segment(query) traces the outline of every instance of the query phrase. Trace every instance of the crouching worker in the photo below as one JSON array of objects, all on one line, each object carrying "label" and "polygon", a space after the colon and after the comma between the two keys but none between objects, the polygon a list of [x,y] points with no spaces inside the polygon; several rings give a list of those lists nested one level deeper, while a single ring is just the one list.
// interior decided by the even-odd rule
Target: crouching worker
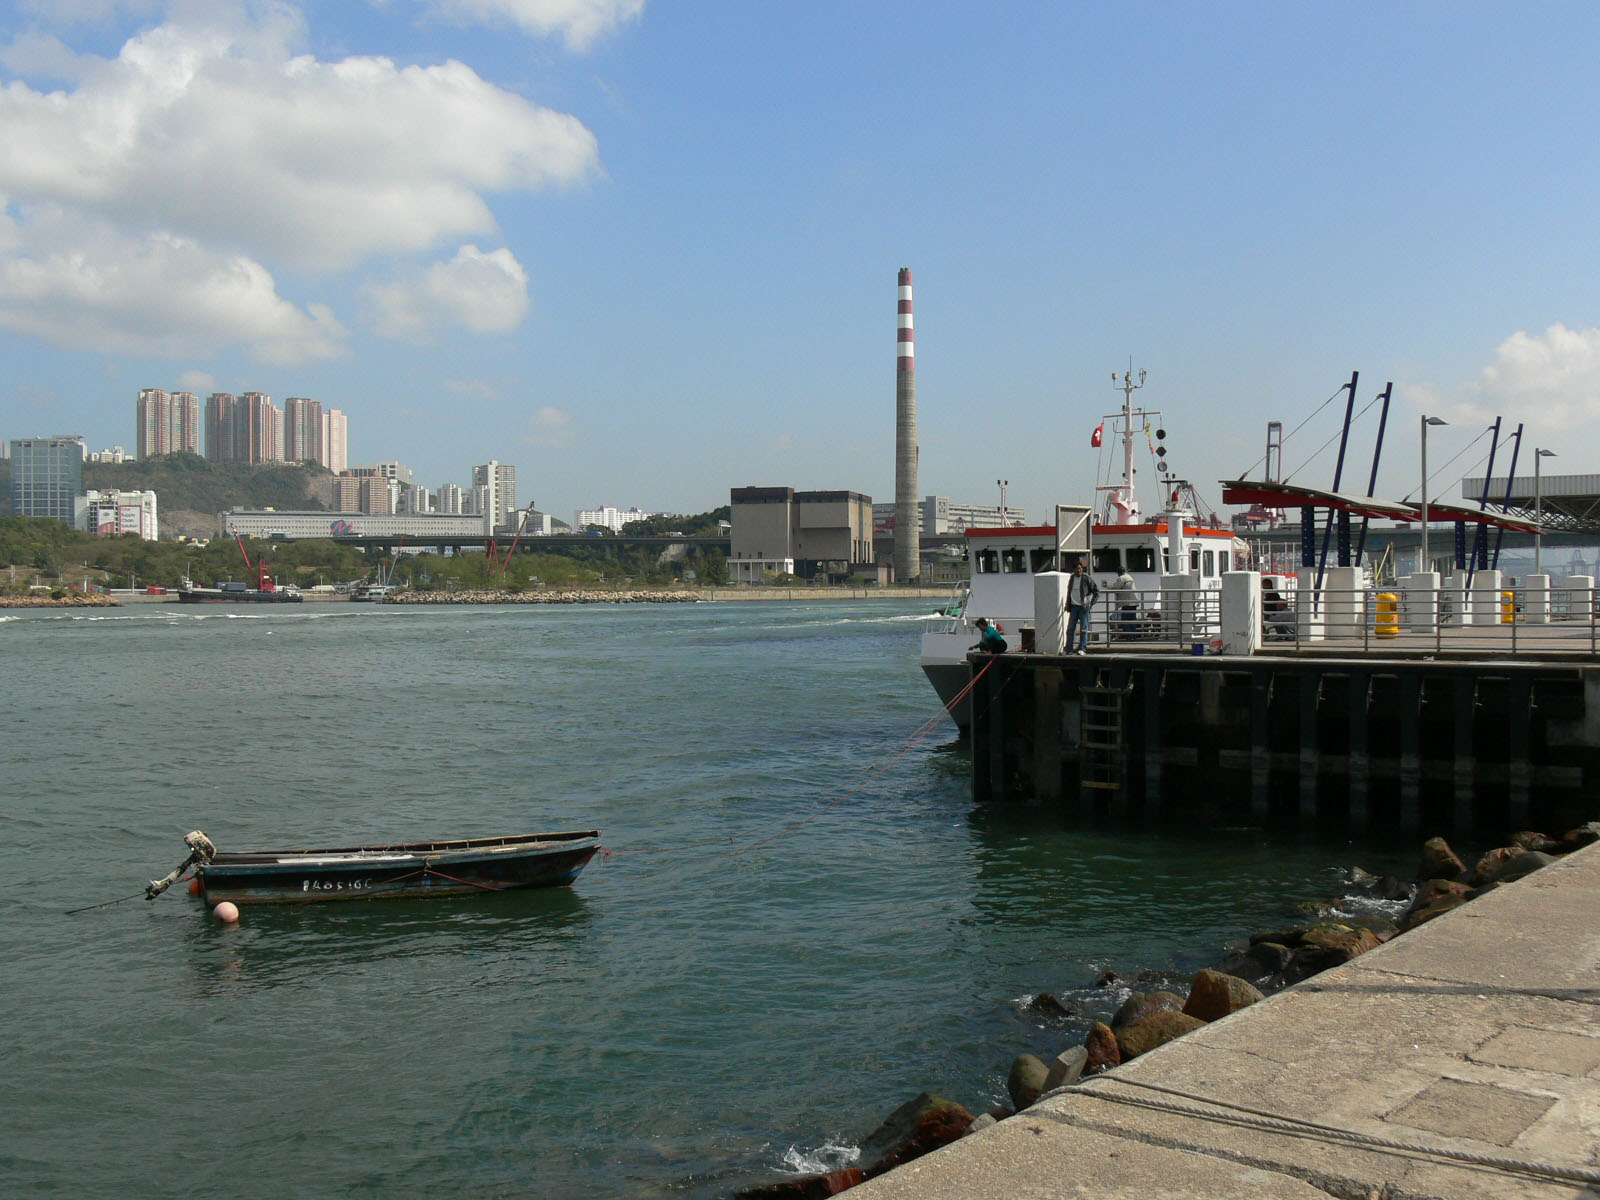
[{"label": "crouching worker", "polygon": [[997,628],[989,623],[986,618],[980,617],[976,622],[976,626],[979,630],[981,635],[980,640],[972,649],[978,649],[991,654],[1003,653],[1008,649],[1008,644]]}]

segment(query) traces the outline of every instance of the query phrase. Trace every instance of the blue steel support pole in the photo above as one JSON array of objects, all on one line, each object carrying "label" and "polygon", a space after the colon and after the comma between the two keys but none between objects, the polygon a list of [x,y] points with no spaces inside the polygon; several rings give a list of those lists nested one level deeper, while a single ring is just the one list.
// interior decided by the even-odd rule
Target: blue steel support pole
[{"label": "blue steel support pole", "polygon": [[[1486,547],[1484,543],[1484,524],[1479,524],[1475,533],[1472,550],[1467,569],[1467,586],[1471,586],[1472,580],[1481,561],[1485,562]],[[1502,418],[1497,417],[1492,427],[1493,433],[1491,446],[1483,489],[1479,501],[1481,510],[1486,509]]]},{"label": "blue steel support pole", "polygon": [[[1511,463],[1508,472],[1507,487],[1502,509],[1509,512],[1517,462],[1520,454],[1520,445],[1524,426],[1520,422],[1513,436],[1514,440]],[[1498,569],[1498,560],[1505,533],[1505,526],[1497,527],[1494,550],[1492,556],[1491,569]]]},{"label": "blue steel support pole", "polygon": [[[1347,447],[1359,372],[1353,372],[1348,387],[1347,407],[1341,434],[1339,453],[1337,458],[1332,490],[1337,493],[1341,485],[1343,465]],[[1320,591],[1323,581],[1329,545],[1335,519],[1335,512],[1330,508],[1322,545],[1315,587]],[[1348,565],[1347,556],[1339,565]]]},{"label": "blue steel support pole", "polygon": [[[1392,381],[1388,381],[1383,392],[1379,425],[1374,448],[1374,454],[1367,495],[1370,499],[1375,496],[1376,481],[1392,391]],[[1354,557],[1354,565],[1360,566],[1363,560],[1365,543],[1368,531],[1369,517],[1363,516]]]}]

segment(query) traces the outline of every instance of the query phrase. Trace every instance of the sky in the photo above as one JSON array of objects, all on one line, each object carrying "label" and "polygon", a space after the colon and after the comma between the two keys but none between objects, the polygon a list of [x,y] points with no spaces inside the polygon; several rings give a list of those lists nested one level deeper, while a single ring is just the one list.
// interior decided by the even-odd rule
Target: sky
[{"label": "sky", "polygon": [[1089,503],[1111,464],[1090,433],[1119,402],[1113,371],[1147,372],[1137,402],[1161,411],[1170,468],[1220,509],[1219,479],[1260,474],[1268,420],[1285,423],[1284,468],[1295,483],[1332,486],[1344,382],[1360,372],[1345,489],[1366,488],[1383,385],[1394,384],[1378,492],[1395,498],[1418,491],[1421,416],[1447,420],[1428,434],[1429,494],[1459,496],[1458,477],[1481,471],[1494,416],[1527,426],[1522,473],[1535,445],[1557,450],[1545,474],[1600,474],[1600,156],[1595,147],[1600,7],[1589,3],[1017,3],[989,8],[931,0],[359,0],[253,3],[220,0],[6,0],[0,3],[0,438],[82,433],[92,448],[135,445],[134,403],[141,387],[309,396],[348,414],[352,463],[399,459],[427,486],[468,482],[473,463],[514,463],[520,501],[567,518],[580,506],[702,513],[743,485],[852,490],[894,499],[896,274],[914,270],[920,494],[1011,505],[1043,519],[1056,503]]}]

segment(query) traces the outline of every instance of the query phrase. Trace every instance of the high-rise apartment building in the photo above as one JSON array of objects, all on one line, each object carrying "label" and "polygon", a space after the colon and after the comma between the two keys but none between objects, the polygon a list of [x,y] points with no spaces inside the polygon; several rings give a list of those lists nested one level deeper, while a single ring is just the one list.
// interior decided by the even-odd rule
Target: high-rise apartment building
[{"label": "high-rise apartment building", "polygon": [[463,511],[463,490],[459,485],[447,483],[438,488],[435,497],[435,511],[442,514],[453,515],[460,515]]},{"label": "high-rise apartment building", "polygon": [[492,533],[495,528],[503,527],[513,524],[513,516],[517,511],[516,488],[516,468],[491,459],[490,463],[473,467],[472,478],[473,487],[485,489],[485,498],[479,511],[486,519],[486,531]]},{"label": "high-rise apartment building", "polygon": [[87,452],[85,439],[81,436],[60,435],[46,438],[13,439],[10,443],[13,514],[20,516],[52,518],[69,525],[74,525],[76,499],[83,491],[83,467]]},{"label": "high-rise apartment building", "polygon": [[145,459],[177,452],[200,453],[200,407],[198,399],[193,393],[182,391],[170,392],[155,387],[140,390],[136,406],[136,447],[138,459]]},{"label": "high-rise apartment building", "polygon": [[348,470],[348,444],[346,415],[340,409],[328,409],[322,414],[322,456],[319,461],[337,476]]},{"label": "high-rise apartment building", "polygon": [[213,393],[207,399],[205,405],[205,457],[212,462],[234,462],[236,408],[238,407],[236,398],[230,393]]},{"label": "high-rise apartment building", "polygon": [[284,430],[284,459],[288,462],[312,462],[323,464],[326,456],[323,447],[324,425],[322,404],[306,397],[289,397],[285,403]]},{"label": "high-rise apartment building", "polygon": [[254,464],[283,461],[283,413],[265,393],[246,392],[236,398],[233,426],[233,461]]}]

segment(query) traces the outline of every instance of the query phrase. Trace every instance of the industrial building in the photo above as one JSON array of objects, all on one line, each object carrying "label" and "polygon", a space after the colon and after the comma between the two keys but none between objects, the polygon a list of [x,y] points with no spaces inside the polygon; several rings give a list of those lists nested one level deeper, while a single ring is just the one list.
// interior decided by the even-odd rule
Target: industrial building
[{"label": "industrial building", "polygon": [[732,582],[760,583],[771,575],[788,574],[809,580],[822,576],[836,581],[874,568],[871,497],[852,491],[797,491],[788,487],[743,487],[730,490],[731,547],[727,564]]},{"label": "industrial building", "polygon": [[85,440],[82,436],[59,435],[52,437],[12,439],[10,443],[12,510],[15,515],[55,519],[69,526],[75,524],[75,501],[83,491],[83,468],[87,453]]}]

